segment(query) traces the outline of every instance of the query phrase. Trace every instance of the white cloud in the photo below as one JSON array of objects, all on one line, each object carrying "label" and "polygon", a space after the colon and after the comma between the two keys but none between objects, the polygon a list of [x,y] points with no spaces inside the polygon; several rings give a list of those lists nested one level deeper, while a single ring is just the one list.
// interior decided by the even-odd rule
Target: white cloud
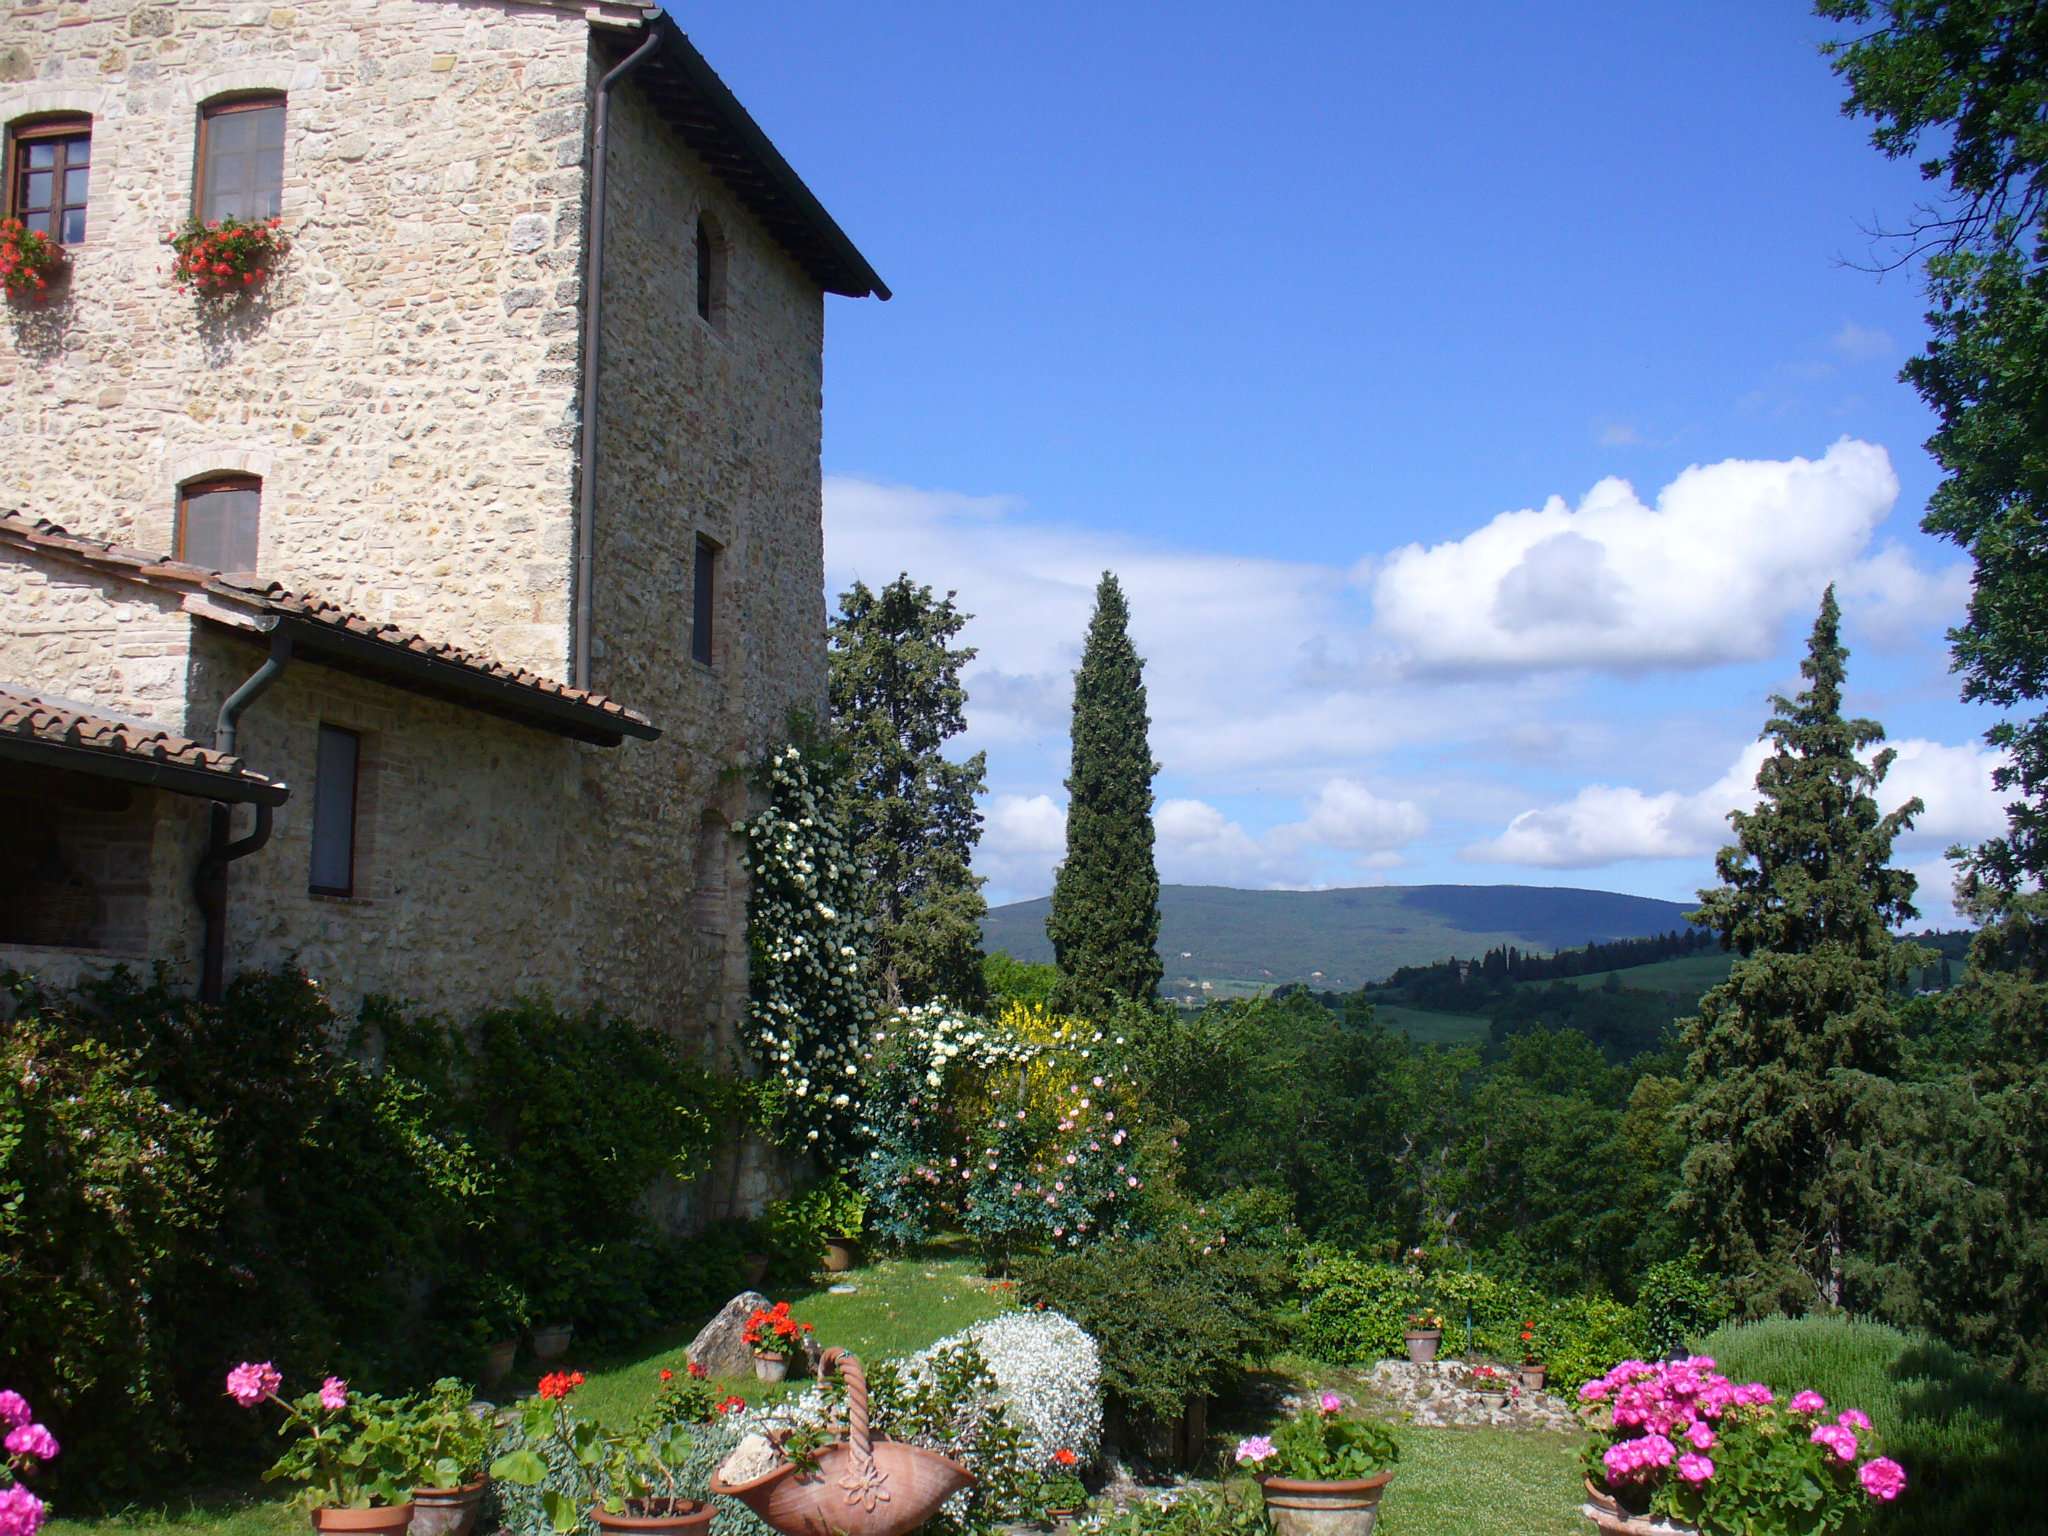
[{"label": "white cloud", "polygon": [[1429,826],[1423,811],[1413,801],[1388,799],[1377,795],[1356,779],[1341,776],[1323,784],[1306,820],[1276,829],[1273,837],[1280,846],[1318,846],[1369,853],[1387,851],[1419,839]]},{"label": "white cloud", "polygon": [[1050,886],[1052,872],[1065,854],[1065,811],[1048,794],[1021,795],[993,794],[984,805],[984,828],[975,859],[975,870],[989,881],[988,897],[995,904],[1046,893]]},{"label": "white cloud", "polygon": [[1624,672],[1760,660],[1777,651],[1787,619],[1812,613],[1827,582],[1837,580],[1890,611],[1917,611],[1953,589],[1929,593],[1949,577],[1925,577],[1895,548],[1868,559],[1863,552],[1896,501],[1899,484],[1883,448],[1845,438],[1818,460],[1729,461],[1686,469],[1647,506],[1625,480],[1603,479],[1574,508],[1555,496],[1538,509],[1503,513],[1461,540],[1401,548],[1379,565],[1373,588],[1376,626],[1416,667],[1443,673],[1591,667]]},{"label": "white cloud", "polygon": [[[1495,838],[1465,849],[1467,859],[1553,868],[1584,868],[1636,860],[1703,857],[1729,841],[1728,813],[1756,805],[1755,774],[1772,749],[1767,742],[1752,742],[1720,778],[1700,791],[1647,793],[1634,787],[1594,784],[1559,803],[1522,812]],[[1889,812],[1917,795],[1926,805],[1912,830],[1899,840],[1901,862],[1928,856],[1953,842],[1977,840],[2003,824],[2002,799],[1992,790],[1990,776],[2000,757],[1986,748],[1909,739],[1891,744],[1898,754],[1879,792],[1879,805]]]},{"label": "white cloud", "polygon": [[1896,355],[1899,349],[1893,337],[1882,329],[1865,327],[1852,321],[1843,324],[1830,339],[1830,346],[1840,355],[1853,361],[1867,361],[1887,359]]}]

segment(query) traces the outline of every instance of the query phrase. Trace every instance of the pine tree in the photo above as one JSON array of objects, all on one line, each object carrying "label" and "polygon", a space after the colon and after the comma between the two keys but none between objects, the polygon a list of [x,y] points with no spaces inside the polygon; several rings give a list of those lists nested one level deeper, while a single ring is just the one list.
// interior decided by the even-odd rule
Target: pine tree
[{"label": "pine tree", "polygon": [[1150,1001],[1156,993],[1164,971],[1157,951],[1159,882],[1155,860],[1152,781],[1158,768],[1150,756],[1143,665],[1128,636],[1128,606],[1114,574],[1103,575],[1074,688],[1065,860],[1056,876],[1047,928],[1062,976],[1061,1003],[1068,1008],[1093,1009],[1122,1000]]},{"label": "pine tree", "polygon": [[1801,669],[1808,686],[1792,700],[1778,695],[1764,735],[1776,748],[1758,772],[1758,809],[1730,815],[1736,841],[1717,856],[1721,886],[1705,891],[1695,920],[1740,954],[1728,980],[1702,997],[1698,1016],[1681,1023],[1691,1094],[1681,1122],[1688,1145],[1678,1206],[1704,1235],[1739,1305],[1750,1315],[1845,1305],[1845,1268],[1860,1239],[1846,1132],[1858,1088],[1845,1073],[1888,1071],[1896,1050],[1890,988],[1921,956],[1893,939],[1889,926],[1913,917],[1914,877],[1889,865],[1893,841],[1922,808],[1917,800],[1882,815],[1873,797],[1895,754],[1884,748],[1866,765],[1857,754],[1884,738],[1877,721],[1842,717],[1845,650],[1839,639],[1839,608],[1828,588]]},{"label": "pine tree", "polygon": [[964,730],[965,693],[958,674],[977,652],[951,644],[971,616],[903,574],[876,594],[858,581],[843,595],[830,631],[830,692],[834,725],[846,758],[845,818],[872,929],[875,968],[886,1005],[924,1003],[943,996],[972,1009],[984,1001],[980,923],[987,909],[970,862],[983,825],[976,801],[986,785],[983,753],[955,763],[941,755],[944,743]]}]

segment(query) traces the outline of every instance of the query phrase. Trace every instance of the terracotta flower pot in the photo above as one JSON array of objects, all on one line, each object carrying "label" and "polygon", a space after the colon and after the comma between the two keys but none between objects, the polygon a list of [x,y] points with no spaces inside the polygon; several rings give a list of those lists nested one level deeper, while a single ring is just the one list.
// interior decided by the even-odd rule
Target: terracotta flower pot
[{"label": "terracotta flower pot", "polygon": [[591,1508],[590,1519],[600,1532],[616,1533],[620,1536],[701,1536],[709,1530],[716,1511],[709,1502],[675,1499],[628,1500],[625,1511],[619,1514],[608,1513],[601,1506]]},{"label": "terracotta flower pot", "polygon": [[829,1273],[843,1273],[858,1267],[861,1259],[861,1240],[856,1236],[835,1236],[827,1238],[825,1243],[824,1268]]},{"label": "terracotta flower pot", "polygon": [[489,1479],[482,1477],[458,1487],[437,1489],[425,1488],[413,1490],[414,1512],[411,1527],[412,1536],[471,1536],[477,1526]]},{"label": "terracotta flower pot", "polygon": [[1580,1511],[1602,1536],[1697,1536],[1697,1528],[1688,1523],[1663,1521],[1647,1514],[1633,1514],[1623,1509],[1615,1498],[1588,1479],[1585,1483],[1588,1498]]},{"label": "terracotta flower pot", "polygon": [[1411,1329],[1404,1334],[1409,1360],[1413,1363],[1427,1363],[1436,1359],[1442,1336],[1442,1329],[1421,1330]]},{"label": "terracotta flower pot", "polygon": [[366,1508],[314,1508],[311,1513],[314,1529],[326,1536],[404,1536],[414,1516],[414,1505],[406,1504]]},{"label": "terracotta flower pot", "polygon": [[1370,1478],[1327,1482],[1299,1480],[1268,1476],[1258,1478],[1268,1517],[1278,1536],[1369,1536],[1375,1526],[1379,1505],[1393,1475],[1390,1471]]},{"label": "terracotta flower pot", "polygon": [[717,1474],[710,1481],[711,1494],[739,1499],[770,1527],[786,1536],[906,1536],[927,1522],[948,1497],[974,1484],[974,1475],[956,1461],[939,1453],[870,1436],[866,1379],[857,1358],[837,1348],[826,1350],[819,1365],[821,1378],[836,1370],[846,1380],[849,1435],[818,1452],[816,1469],[802,1473],[790,1462],[743,1484],[728,1484]]},{"label": "terracotta flower pot", "polygon": [[575,1331],[571,1324],[559,1324],[534,1329],[531,1336],[533,1352],[538,1361],[549,1362],[559,1358],[567,1352]]},{"label": "terracotta flower pot", "polygon": [[1547,1366],[1542,1364],[1524,1365],[1519,1368],[1519,1375],[1522,1386],[1526,1389],[1539,1392],[1544,1389],[1547,1378]]},{"label": "terracotta flower pot", "polygon": [[790,1364],[788,1357],[777,1354],[755,1351],[753,1355],[754,1368],[757,1379],[763,1382],[781,1382],[787,1378]]},{"label": "terracotta flower pot", "polygon": [[1509,1394],[1505,1392],[1480,1391],[1478,1395],[1483,1406],[1491,1411],[1505,1408],[1509,1401]]},{"label": "terracotta flower pot", "polygon": [[480,1370],[480,1385],[486,1388],[494,1388],[509,1374],[516,1360],[518,1342],[516,1337],[497,1341],[487,1347]]}]

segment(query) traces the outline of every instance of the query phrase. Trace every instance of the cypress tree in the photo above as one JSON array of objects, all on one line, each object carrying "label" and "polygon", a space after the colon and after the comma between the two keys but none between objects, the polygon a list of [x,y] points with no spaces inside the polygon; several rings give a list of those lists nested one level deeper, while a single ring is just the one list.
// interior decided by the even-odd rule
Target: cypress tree
[{"label": "cypress tree", "polygon": [[1104,572],[1075,682],[1065,859],[1056,876],[1047,927],[1062,978],[1059,1001],[1066,1007],[1085,1011],[1123,1000],[1151,1001],[1164,973],[1157,950],[1159,882],[1155,860],[1152,781],[1158,768],[1150,756],[1143,665],[1128,636],[1128,606],[1114,574]]},{"label": "cypress tree", "polygon": [[873,938],[875,968],[886,1005],[926,1003],[942,997],[973,1009],[984,1002],[980,924],[987,908],[970,863],[983,823],[975,801],[985,788],[984,753],[954,763],[942,755],[943,744],[966,728],[960,670],[977,652],[952,643],[970,616],[903,574],[876,594],[858,581],[844,594],[831,628],[830,686],[833,721],[846,759],[845,794],[846,823]]},{"label": "cypress tree", "polygon": [[1882,816],[1873,797],[1895,754],[1881,749],[1866,766],[1858,752],[1884,739],[1876,720],[1844,718],[1841,708],[1846,652],[1839,639],[1839,608],[1828,588],[1801,669],[1808,686],[1793,699],[1776,696],[1764,736],[1776,749],[1758,771],[1759,807],[1730,815],[1736,841],[1717,856],[1721,886],[1705,891],[1694,919],[1741,955],[1727,980],[1702,997],[1699,1015],[1680,1023],[1691,1093],[1680,1122],[1688,1146],[1677,1204],[1702,1234],[1740,1307],[1750,1315],[1843,1306],[1847,1265],[1861,1238],[1848,1133],[1860,1072],[1887,1072],[1897,1052],[1890,989],[1921,956],[1892,938],[1890,926],[1913,917],[1914,877],[1888,865],[1894,839],[1922,808],[1917,800]]}]

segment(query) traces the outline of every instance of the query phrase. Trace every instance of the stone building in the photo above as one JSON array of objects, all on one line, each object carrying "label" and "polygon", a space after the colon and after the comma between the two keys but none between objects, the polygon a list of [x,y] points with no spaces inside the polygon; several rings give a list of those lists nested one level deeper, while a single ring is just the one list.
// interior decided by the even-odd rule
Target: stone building
[{"label": "stone building", "polygon": [[[193,987],[294,958],[346,1007],[373,990],[460,1012],[528,990],[611,1007],[721,1046],[744,1003],[744,896],[729,827],[747,806],[746,766],[782,737],[790,711],[823,709],[825,660],[820,461],[823,296],[889,296],[877,276],[667,14],[595,0],[23,0],[0,39],[8,211],[62,240],[69,271],[43,302],[10,301],[0,334],[0,712],[0,962],[62,977],[115,960],[160,961]],[[277,223],[289,247],[231,300],[176,289],[165,234],[193,215]]]}]

